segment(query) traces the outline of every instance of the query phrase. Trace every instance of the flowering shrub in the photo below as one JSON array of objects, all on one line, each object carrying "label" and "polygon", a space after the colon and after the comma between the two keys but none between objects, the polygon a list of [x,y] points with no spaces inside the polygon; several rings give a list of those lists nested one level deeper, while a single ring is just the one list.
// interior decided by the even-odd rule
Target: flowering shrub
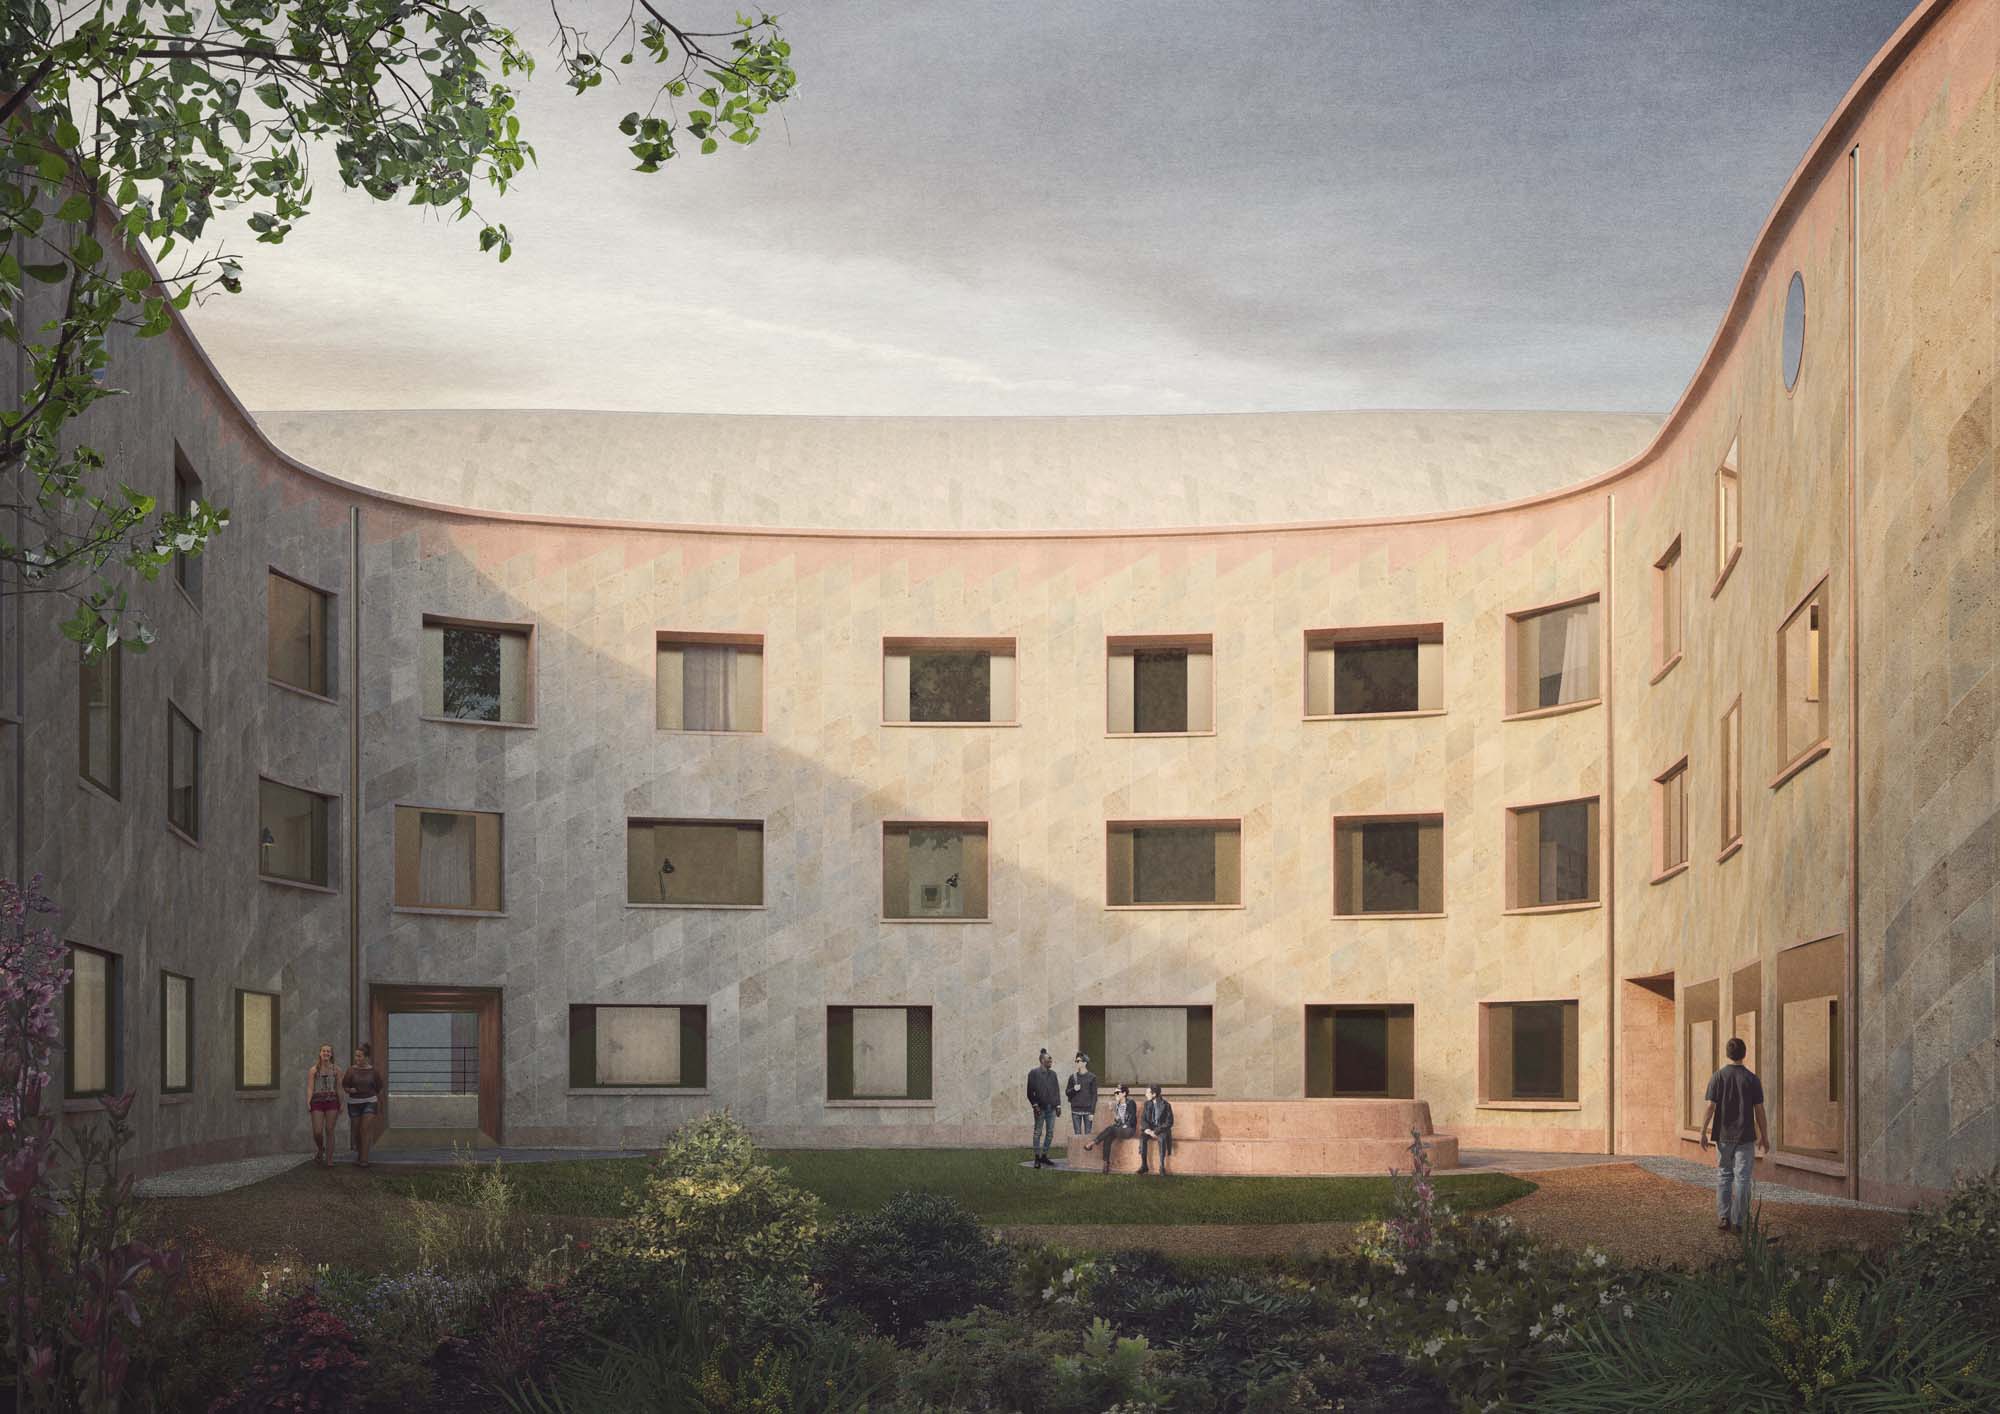
[{"label": "flowering shrub", "polygon": [[1428,1149],[1419,1130],[1411,1129],[1412,1168],[1407,1176],[1397,1169],[1391,1169],[1392,1191],[1388,1217],[1364,1230],[1363,1240],[1369,1250],[1388,1258],[1427,1251],[1435,1242],[1439,1225],[1451,1221],[1453,1209],[1439,1201]]},{"label": "flowering shrub", "polygon": [[265,1411],[347,1410],[362,1407],[371,1369],[351,1328],[336,1315],[325,1309],[311,1291],[289,1299],[266,1338],[258,1361],[234,1390],[212,1406],[211,1414],[261,1414]]},{"label": "flowering shrub", "polygon": [[489,1300],[466,1347],[479,1387],[497,1394],[509,1393],[547,1374],[582,1351],[590,1333],[580,1304],[560,1286],[505,1289]]}]

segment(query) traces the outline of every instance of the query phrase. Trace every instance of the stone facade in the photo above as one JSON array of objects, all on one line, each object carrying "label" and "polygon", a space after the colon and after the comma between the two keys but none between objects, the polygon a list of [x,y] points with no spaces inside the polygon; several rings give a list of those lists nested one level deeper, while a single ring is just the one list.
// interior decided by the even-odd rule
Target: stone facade
[{"label": "stone facade", "polygon": [[[1463,1144],[1594,1150],[1679,1144],[1690,1051],[1755,1009],[1762,1071],[1782,1095],[1787,1003],[1833,1003],[1816,1061],[1793,1022],[1794,1084],[1809,1064],[1841,1132],[1782,1157],[1790,1180],[1903,1196],[1996,1158],[1994,663],[2000,659],[1994,471],[2000,0],[1937,0],[1919,9],[1859,82],[1784,192],[1691,388],[1649,444],[1621,464],[1629,420],[1515,419],[1410,416],[1040,420],[1029,426],[522,415],[289,415],[252,423],[182,330],[119,354],[133,393],[97,414],[92,436],[134,485],[164,495],[177,443],[234,522],[207,562],[199,607],[164,582],[141,590],[164,643],[126,661],[124,786],[116,800],[76,781],[77,666],[34,601],[6,603],[19,721],[0,728],[0,799],[20,867],[47,872],[71,939],[121,956],[124,1060],[150,1165],[303,1142],[293,1082],[317,1044],[364,1033],[371,988],[496,990],[500,1127],[510,1143],[645,1143],[705,1105],[726,1105],[774,1141],[942,1145],[1022,1138],[1021,1077],[1040,1045],[1064,1054],[1086,1006],[1212,1006],[1214,1094],[1229,1100],[1303,1096],[1307,1005],[1413,1004],[1417,1096]],[[1441,622],[1445,710],[1404,720],[1306,720],[1302,703],[1306,630]],[[766,896],[758,909],[636,909],[625,902],[627,818],[761,820]],[[899,635],[1013,638],[1019,723],[965,728],[883,724],[882,639]],[[1242,905],[1196,910],[1106,908],[1107,820],[1240,820]],[[573,1091],[567,1009],[588,1002],[706,1007],[706,1085],[696,1092]],[[394,907],[394,808],[412,804],[504,814],[504,911],[475,919]],[[534,715],[523,727],[425,720],[420,647],[424,615],[534,625]],[[1333,817],[1442,813],[1443,915],[1383,920],[1334,916]],[[658,631],[762,635],[764,731],[720,736],[655,728],[654,638]],[[1107,637],[1212,635],[1214,733],[1141,740],[1105,732]],[[881,918],[883,821],[985,821],[991,919],[968,925]],[[1602,701],[1508,720],[1508,615],[1593,594],[1602,600]],[[1508,808],[1581,797],[1601,800],[1601,900],[1549,913],[1506,908]],[[827,1007],[931,1007],[931,1099],[829,1103]],[[1577,1002],[1577,1098],[1496,1105],[1480,1089],[1482,1002]],[[252,863],[259,775],[337,796],[334,887],[322,892],[259,881]],[[333,593],[337,689],[322,701],[263,679],[264,582],[272,566]],[[1778,747],[1778,629],[1823,580],[1827,746],[1791,769]],[[274,1101],[233,1091],[232,988],[281,993],[287,1086]],[[169,699],[206,732],[206,839],[196,848],[166,830],[163,740]],[[197,1087],[187,1099],[158,1096],[160,969],[196,978]],[[1688,758],[1689,865],[1656,869],[1654,777]],[[1684,654],[1662,673],[1654,645],[1654,563],[1679,538]],[[1742,697],[1742,843],[1721,839],[1720,717]],[[1719,579],[1714,473],[1735,445],[1743,551]],[[1806,290],[1804,356],[1795,388],[1780,374],[1786,288],[1797,270]],[[631,465],[670,426],[710,439],[708,458]],[[328,462],[325,475],[273,447],[269,428]],[[1713,1033],[1694,1027],[1689,992],[1722,1011]]]}]

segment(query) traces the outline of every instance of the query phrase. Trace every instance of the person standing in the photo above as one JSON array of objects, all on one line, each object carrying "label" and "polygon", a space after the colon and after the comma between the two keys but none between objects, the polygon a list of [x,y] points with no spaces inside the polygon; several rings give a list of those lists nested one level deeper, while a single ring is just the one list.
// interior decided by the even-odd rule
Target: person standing
[{"label": "person standing", "polygon": [[1065,1094],[1070,1107],[1073,1135],[1088,1136],[1093,1133],[1095,1108],[1098,1101],[1099,1080],[1089,1068],[1089,1056],[1079,1051],[1075,1057],[1075,1070],[1065,1083]]},{"label": "person standing", "polygon": [[347,1097],[352,1141],[357,1152],[358,1167],[371,1167],[369,1155],[372,1136],[372,1121],[377,1112],[382,1089],[380,1074],[373,1065],[371,1046],[365,1043],[354,1051],[352,1066],[341,1077],[341,1086]]},{"label": "person standing", "polygon": [[1707,1152],[1712,1128],[1719,1159],[1717,1182],[1718,1231],[1741,1231],[1749,1214],[1755,1158],[1770,1148],[1761,1080],[1743,1063],[1747,1048],[1742,1038],[1732,1037],[1725,1046],[1727,1062],[1709,1081],[1706,1092],[1707,1104],[1700,1135],[1701,1149]]},{"label": "person standing", "polygon": [[334,1142],[340,1110],[339,1087],[341,1073],[331,1044],[324,1044],[318,1050],[315,1061],[308,1074],[308,1109],[316,1150],[315,1163],[331,1167]]},{"label": "person standing", "polygon": [[1131,1139],[1139,1130],[1139,1107],[1131,1098],[1128,1086],[1122,1083],[1117,1087],[1106,1130],[1097,1133],[1084,1147],[1086,1151],[1101,1146],[1103,1150],[1103,1171],[1108,1174],[1111,1169],[1115,1144],[1120,1139]]},{"label": "person standing", "polygon": [[1050,1053],[1045,1048],[1039,1052],[1039,1064],[1028,1073],[1026,1092],[1033,1115],[1033,1167],[1038,1168],[1055,1166],[1048,1154],[1055,1133],[1055,1122],[1061,1111],[1062,1097],[1061,1081],[1053,1069]]},{"label": "person standing", "polygon": [[1164,1098],[1160,1085],[1155,1084],[1148,1086],[1148,1096],[1141,1118],[1141,1162],[1139,1173],[1149,1172],[1148,1153],[1150,1143],[1157,1142],[1159,1149],[1159,1173],[1164,1176],[1168,1171],[1168,1161],[1174,1117],[1171,1103]]}]

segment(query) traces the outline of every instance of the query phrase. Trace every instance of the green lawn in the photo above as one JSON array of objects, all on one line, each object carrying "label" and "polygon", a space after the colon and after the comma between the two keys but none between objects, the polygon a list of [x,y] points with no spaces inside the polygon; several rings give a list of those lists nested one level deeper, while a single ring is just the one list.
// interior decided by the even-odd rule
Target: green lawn
[{"label": "green lawn", "polygon": [[[1381,1216],[1392,1187],[1387,1176],[1328,1178],[1149,1177],[1039,1172],[1022,1167],[1016,1150],[966,1149],[771,1150],[766,1156],[837,1211],[870,1211],[901,1189],[916,1188],[951,1195],[992,1224],[1263,1224],[1362,1220]],[[577,1217],[615,1217],[647,1173],[646,1159],[609,1159],[521,1165],[509,1169],[521,1211]],[[1503,1174],[1475,1174],[1438,1179],[1441,1196],[1461,1212],[1494,1207],[1534,1191],[1534,1184]],[[447,1171],[378,1172],[389,1191],[425,1198],[442,1197]]]}]

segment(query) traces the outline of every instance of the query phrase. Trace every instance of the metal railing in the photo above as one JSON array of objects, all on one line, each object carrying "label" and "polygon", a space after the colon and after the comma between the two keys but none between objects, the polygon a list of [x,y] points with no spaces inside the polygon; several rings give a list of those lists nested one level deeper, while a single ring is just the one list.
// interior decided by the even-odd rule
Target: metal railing
[{"label": "metal railing", "polygon": [[476,1044],[390,1045],[388,1049],[388,1084],[393,1092],[407,1094],[477,1094],[479,1087],[479,1051]]}]

